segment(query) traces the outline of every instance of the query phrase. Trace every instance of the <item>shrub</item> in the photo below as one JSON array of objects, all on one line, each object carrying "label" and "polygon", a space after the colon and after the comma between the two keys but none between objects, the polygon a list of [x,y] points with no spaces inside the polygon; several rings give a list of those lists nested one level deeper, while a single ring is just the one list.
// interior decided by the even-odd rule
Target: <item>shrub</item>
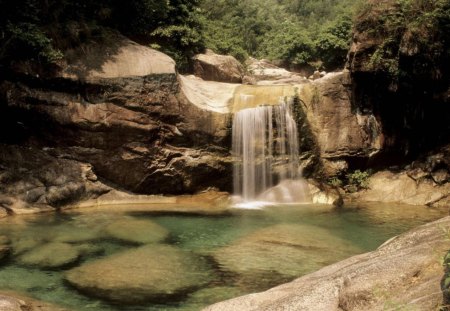
[{"label": "shrub", "polygon": [[365,171],[355,170],[355,171],[346,175],[347,180],[347,184],[346,189],[350,192],[355,192],[364,189],[368,189],[369,187],[369,183],[370,171]]}]

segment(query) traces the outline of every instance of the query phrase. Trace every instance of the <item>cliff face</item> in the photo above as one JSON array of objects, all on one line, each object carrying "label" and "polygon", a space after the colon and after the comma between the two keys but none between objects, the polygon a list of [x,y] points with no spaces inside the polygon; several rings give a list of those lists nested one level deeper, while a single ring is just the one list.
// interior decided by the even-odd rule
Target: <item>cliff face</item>
[{"label": "cliff face", "polygon": [[409,156],[413,157],[450,141],[449,60],[449,49],[450,5],[448,1],[401,1],[386,0],[382,1],[369,1],[355,22],[353,41],[348,57],[348,66],[352,75],[355,107],[361,114],[374,114],[382,126],[382,131],[384,136],[383,151],[380,155],[384,163],[397,159],[402,160]]},{"label": "cliff face", "polygon": [[[228,115],[214,113],[200,109],[187,102],[179,92],[178,80],[173,60],[159,52],[136,44],[118,35],[110,42],[94,43],[66,53],[66,61],[51,72],[42,72],[25,64],[13,65],[0,85],[2,123],[0,157],[3,194],[19,197],[28,203],[39,203],[53,206],[94,195],[83,182],[78,168],[71,171],[75,177],[59,182],[59,186],[75,180],[80,182],[78,188],[56,201],[49,199],[49,188],[58,185],[57,175],[46,181],[33,180],[32,176],[42,175],[42,167],[29,165],[41,162],[70,170],[69,162],[78,167],[80,163],[90,167],[96,180],[138,193],[163,193],[170,194],[194,192],[210,187],[228,189],[230,178],[223,179],[231,171],[228,158]],[[20,175],[20,170],[28,172],[20,178],[11,178],[6,176]],[[40,189],[38,194],[30,196],[30,192],[36,192],[36,188]],[[61,176],[72,175],[61,171]]]}]

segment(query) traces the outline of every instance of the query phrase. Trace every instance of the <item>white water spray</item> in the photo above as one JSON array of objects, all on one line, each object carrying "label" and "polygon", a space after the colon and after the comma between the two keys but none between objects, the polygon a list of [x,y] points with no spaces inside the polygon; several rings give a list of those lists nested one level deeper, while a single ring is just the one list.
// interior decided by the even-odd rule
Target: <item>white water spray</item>
[{"label": "white water spray", "polygon": [[[299,169],[299,160],[297,126],[292,113],[292,102],[282,98],[279,105],[270,105],[240,110],[235,114],[233,123],[232,150],[234,158],[234,193],[240,196],[246,202],[270,198],[273,201],[297,201],[305,189],[298,181],[301,176]],[[253,95],[240,95],[240,101],[244,103],[248,102],[248,106],[252,106]],[[293,190],[283,186],[290,184],[286,180],[296,181]],[[280,195],[268,193],[267,189],[272,188],[275,184],[279,184],[274,188]]]}]

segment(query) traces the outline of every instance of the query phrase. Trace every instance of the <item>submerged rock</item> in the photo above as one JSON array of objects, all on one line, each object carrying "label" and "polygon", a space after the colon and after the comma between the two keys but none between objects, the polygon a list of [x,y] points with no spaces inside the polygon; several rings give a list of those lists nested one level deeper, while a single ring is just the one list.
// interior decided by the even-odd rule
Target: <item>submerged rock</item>
[{"label": "submerged rock", "polygon": [[438,258],[446,254],[449,246],[448,235],[443,233],[443,228],[448,229],[450,225],[450,216],[437,221],[417,228],[390,240],[375,251],[352,257],[295,280],[289,283],[278,286],[267,291],[240,297],[213,305],[203,310],[214,311],[236,310],[245,311],[298,310],[330,311],[347,310],[351,311],[368,310],[384,310],[388,309],[403,310],[437,310],[443,304],[443,295],[441,289],[441,281],[445,272]]},{"label": "submerged rock", "polygon": [[120,219],[112,223],[105,228],[105,233],[109,236],[116,239],[126,242],[140,244],[155,243],[160,242],[166,239],[169,235],[169,231],[163,227],[150,220],[132,219]]},{"label": "submerged rock", "polygon": [[9,240],[6,236],[0,236],[0,261],[2,260],[8,256],[10,251]]},{"label": "submerged rock", "polygon": [[206,266],[202,259],[192,254],[169,246],[159,245],[149,245],[121,253],[80,266],[69,271],[66,275],[66,280],[72,285],[86,294],[120,303],[138,303],[149,300],[159,300],[188,292],[205,284],[209,279]]},{"label": "submerged rock", "polygon": [[258,230],[228,246],[220,249],[213,253],[214,258],[222,268],[240,274],[243,278],[245,283],[252,283],[247,281],[249,278],[258,284],[262,282],[262,278],[268,274],[279,274],[279,279],[284,280],[319,269],[325,265],[341,259],[350,252],[358,253],[359,249],[342,239],[333,235],[326,230],[314,226],[290,224],[280,224]]},{"label": "submerged rock", "polygon": [[16,259],[19,263],[24,265],[39,266],[43,268],[56,268],[68,265],[75,262],[79,258],[80,254],[79,250],[73,246],[69,244],[65,243],[60,243],[57,242],[53,243],[48,243],[41,246],[35,248],[23,254]]}]

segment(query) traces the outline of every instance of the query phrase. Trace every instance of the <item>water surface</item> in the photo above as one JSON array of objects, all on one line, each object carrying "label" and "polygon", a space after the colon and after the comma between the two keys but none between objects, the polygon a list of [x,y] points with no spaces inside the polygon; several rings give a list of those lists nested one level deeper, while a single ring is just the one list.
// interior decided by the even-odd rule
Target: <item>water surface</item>
[{"label": "water surface", "polygon": [[[234,210],[222,215],[155,214],[131,207],[110,211],[106,209],[89,212],[70,212],[32,216],[9,217],[0,221],[0,234],[8,237],[11,241],[12,253],[0,263],[0,290],[14,290],[42,300],[58,304],[72,310],[113,311],[188,310],[198,310],[209,304],[236,296],[264,290],[350,256],[372,250],[390,238],[411,228],[446,215],[447,211],[421,207],[379,204],[349,205],[341,209],[334,209],[327,206],[297,205],[273,206],[260,210]],[[206,262],[205,270],[209,275],[209,282],[182,295],[134,305],[113,303],[81,293],[64,280],[64,275],[73,268],[115,254],[139,247],[147,242],[151,245],[166,244],[197,256]],[[51,267],[26,261],[23,255],[51,242],[60,242],[83,248],[84,253],[77,261],[58,267]],[[168,232],[168,236],[161,241],[135,242],[120,238],[120,234],[110,233],[111,224],[121,220],[133,221],[146,220],[154,222]]]}]

